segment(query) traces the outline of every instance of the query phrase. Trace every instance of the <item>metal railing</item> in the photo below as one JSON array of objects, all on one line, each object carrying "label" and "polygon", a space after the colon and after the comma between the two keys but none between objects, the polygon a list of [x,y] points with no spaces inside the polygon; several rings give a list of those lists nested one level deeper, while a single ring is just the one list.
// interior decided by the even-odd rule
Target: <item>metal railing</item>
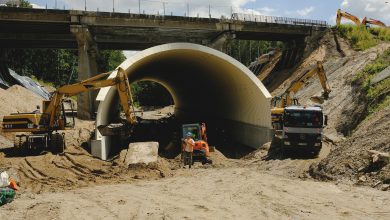
[{"label": "metal railing", "polygon": [[250,14],[238,13],[233,13],[232,16],[232,20],[244,21],[257,22],[267,23],[284,24],[296,25],[309,26],[315,26],[326,27],[328,26],[326,21],[307,19],[292,18],[282,17],[269,16],[259,15]]},{"label": "metal railing", "polygon": [[[92,7],[92,3],[88,0],[84,0],[85,5],[82,7],[78,4],[75,8],[70,5],[58,5],[56,0],[53,5],[38,6],[41,9],[68,10],[81,10],[99,13],[109,13],[113,12],[117,13],[128,14],[133,16],[137,15],[145,17],[155,17],[157,18],[169,16],[178,18],[182,17],[190,19],[201,18],[218,19],[226,21],[232,20],[248,22],[255,22],[268,23],[283,24],[307,26],[327,27],[327,21],[295,18],[269,16],[254,14],[242,13],[242,11],[248,10],[252,10],[225,5],[202,5],[194,3],[182,2],[161,1],[153,0],[128,0],[127,7],[119,7],[115,0],[106,2],[105,4],[100,4],[105,8]],[[112,12],[110,9],[112,6]]]}]

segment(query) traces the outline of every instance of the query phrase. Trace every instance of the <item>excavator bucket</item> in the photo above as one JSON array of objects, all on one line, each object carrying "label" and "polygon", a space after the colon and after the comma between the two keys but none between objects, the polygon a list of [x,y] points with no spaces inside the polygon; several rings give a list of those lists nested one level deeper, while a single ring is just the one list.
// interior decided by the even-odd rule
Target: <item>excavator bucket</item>
[{"label": "excavator bucket", "polygon": [[330,90],[329,91],[323,92],[321,96],[313,96],[309,99],[313,102],[319,104],[323,104],[325,100],[327,100],[329,98],[329,94]]},{"label": "excavator bucket", "polygon": [[130,124],[126,123],[110,123],[112,124],[104,125],[99,125],[97,128],[99,131],[101,135],[106,136],[130,136],[130,135],[132,131],[132,127]]},{"label": "excavator bucket", "polygon": [[314,96],[310,98],[311,101],[318,104],[323,104],[325,99],[324,98],[323,96]]}]

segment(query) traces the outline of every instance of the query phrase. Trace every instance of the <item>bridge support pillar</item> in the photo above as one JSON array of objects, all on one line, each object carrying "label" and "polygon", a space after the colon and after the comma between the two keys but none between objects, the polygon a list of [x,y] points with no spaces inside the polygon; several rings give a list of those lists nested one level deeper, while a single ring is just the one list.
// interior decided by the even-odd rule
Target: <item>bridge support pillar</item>
[{"label": "bridge support pillar", "polygon": [[[75,35],[78,45],[78,80],[81,81],[91,77],[98,73],[97,64],[97,55],[98,53],[97,46],[92,37],[91,34],[86,26],[78,25],[71,25],[71,32]],[[83,119],[91,119],[95,117],[95,113],[97,108],[96,97],[97,93],[93,91],[83,93],[79,94],[77,98],[77,114],[78,118]]]},{"label": "bridge support pillar", "polygon": [[220,51],[220,52],[227,53],[227,48],[228,42],[234,39],[235,35],[230,32],[225,32],[217,37],[209,43],[208,42],[207,46]]}]

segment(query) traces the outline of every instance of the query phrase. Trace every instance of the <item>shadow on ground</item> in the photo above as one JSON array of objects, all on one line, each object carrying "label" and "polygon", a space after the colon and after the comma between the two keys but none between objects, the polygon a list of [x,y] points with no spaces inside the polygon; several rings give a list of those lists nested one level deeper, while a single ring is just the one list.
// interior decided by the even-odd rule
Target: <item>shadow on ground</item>
[{"label": "shadow on ground", "polygon": [[267,154],[264,158],[266,160],[275,160],[296,159],[312,159],[318,157],[318,152],[316,152],[312,149],[302,148],[304,147],[292,146],[287,148],[282,146],[281,138],[277,136],[275,136],[272,141],[270,148]]}]

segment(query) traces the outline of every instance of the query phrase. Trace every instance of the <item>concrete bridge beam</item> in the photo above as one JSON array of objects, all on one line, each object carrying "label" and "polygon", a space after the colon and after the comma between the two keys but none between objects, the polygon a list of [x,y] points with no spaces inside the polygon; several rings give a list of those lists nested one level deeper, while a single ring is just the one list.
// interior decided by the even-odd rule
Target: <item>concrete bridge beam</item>
[{"label": "concrete bridge beam", "polygon": [[[90,78],[98,73],[97,65],[97,61],[98,51],[97,46],[92,37],[90,31],[89,33],[88,27],[80,25],[71,25],[71,31],[76,38],[78,46],[78,80],[81,81]],[[97,93],[93,91],[92,91],[79,94],[77,100],[78,111],[77,112],[77,116],[82,119],[92,119],[96,111],[97,107],[96,101],[95,101]]]}]

